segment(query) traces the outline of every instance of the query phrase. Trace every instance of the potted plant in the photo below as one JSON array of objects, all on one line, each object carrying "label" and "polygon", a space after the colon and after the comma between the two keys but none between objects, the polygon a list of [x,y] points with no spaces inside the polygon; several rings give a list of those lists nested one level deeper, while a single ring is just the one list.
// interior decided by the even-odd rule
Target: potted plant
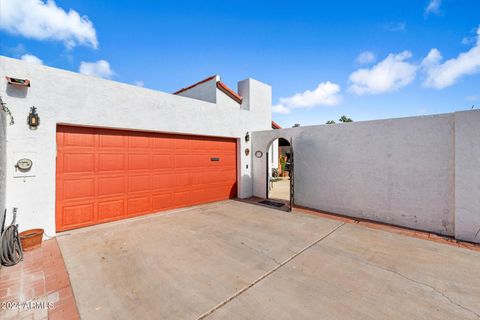
[{"label": "potted plant", "polygon": [[281,173],[282,177],[286,177],[288,176],[288,172],[286,171],[287,161],[287,160],[285,156],[280,156],[280,157],[279,161],[280,159],[281,171],[282,171]]}]

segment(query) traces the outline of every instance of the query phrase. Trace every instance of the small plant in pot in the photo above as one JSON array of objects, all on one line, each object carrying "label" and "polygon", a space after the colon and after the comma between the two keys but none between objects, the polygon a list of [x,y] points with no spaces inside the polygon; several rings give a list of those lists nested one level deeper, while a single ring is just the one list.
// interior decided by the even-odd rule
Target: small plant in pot
[{"label": "small plant in pot", "polygon": [[281,174],[282,177],[286,177],[288,176],[288,172],[286,171],[287,163],[287,158],[284,156],[280,156],[280,160],[281,170],[282,171]]}]

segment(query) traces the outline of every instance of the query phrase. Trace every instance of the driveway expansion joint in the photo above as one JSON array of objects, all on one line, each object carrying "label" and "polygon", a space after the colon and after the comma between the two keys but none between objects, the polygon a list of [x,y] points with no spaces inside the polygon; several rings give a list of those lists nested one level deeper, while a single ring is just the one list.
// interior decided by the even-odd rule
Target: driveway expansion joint
[{"label": "driveway expansion joint", "polygon": [[280,264],[282,263],[275,258],[271,256],[265,252],[261,250],[259,250],[249,245],[242,241],[241,244],[246,247],[261,254],[271,260],[278,265],[282,265]]},{"label": "driveway expansion joint", "polygon": [[342,222],[329,232],[318,239],[314,241],[299,251],[291,256],[275,267],[266,273],[261,276],[251,283],[238,291],[203,314],[198,317],[197,320],[202,320],[206,318],[212,314],[217,310],[224,306],[260,282],[294,259],[309,249],[322,241],[331,235],[339,229],[346,224],[346,222]]}]

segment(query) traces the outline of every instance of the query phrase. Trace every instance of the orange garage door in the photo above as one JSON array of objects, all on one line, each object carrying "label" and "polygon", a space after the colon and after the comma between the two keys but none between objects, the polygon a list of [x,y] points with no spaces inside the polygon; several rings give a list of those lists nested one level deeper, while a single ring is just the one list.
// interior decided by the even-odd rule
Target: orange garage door
[{"label": "orange garage door", "polygon": [[188,206],[236,197],[237,191],[236,158],[236,139],[166,134],[65,126],[59,126],[57,130],[56,221],[57,232],[150,213],[163,210]]}]

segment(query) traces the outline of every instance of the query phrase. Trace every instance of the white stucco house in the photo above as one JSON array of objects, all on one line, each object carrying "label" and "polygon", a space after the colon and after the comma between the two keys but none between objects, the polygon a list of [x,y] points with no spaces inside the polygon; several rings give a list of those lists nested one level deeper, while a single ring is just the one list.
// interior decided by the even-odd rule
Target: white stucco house
[{"label": "white stucco house", "polygon": [[[170,209],[233,198],[266,197],[272,168],[278,168],[279,152],[283,152],[276,139],[293,143],[294,164],[293,195],[292,203],[303,207],[411,228],[480,243],[480,110],[471,110],[437,115],[368,121],[342,124],[307,126],[284,129],[271,127],[272,88],[268,85],[253,79],[240,80],[236,91],[228,88],[217,74],[172,93],[161,92],[4,57],[0,57],[0,96],[2,103],[0,114],[0,210],[18,208],[17,222],[20,229],[41,228],[50,236],[63,231]],[[9,110],[15,121],[10,125]]]},{"label": "white stucco house", "polygon": [[[238,83],[238,92],[234,92],[221,82],[219,76],[213,76],[173,94],[161,92],[48,67],[30,64],[14,59],[0,56],[0,94],[15,119],[15,124],[6,127],[6,151],[2,161],[5,166],[5,208],[18,208],[17,220],[21,229],[44,228],[47,234],[54,236],[56,232],[161,210],[234,197],[246,198],[252,196],[250,140],[251,131],[271,129],[271,87],[254,79],[246,79]],[[33,129],[26,120],[34,105],[41,123]],[[5,77],[29,80],[30,86],[9,84]],[[27,170],[19,170],[17,164],[20,159],[29,159],[34,164]]]}]

